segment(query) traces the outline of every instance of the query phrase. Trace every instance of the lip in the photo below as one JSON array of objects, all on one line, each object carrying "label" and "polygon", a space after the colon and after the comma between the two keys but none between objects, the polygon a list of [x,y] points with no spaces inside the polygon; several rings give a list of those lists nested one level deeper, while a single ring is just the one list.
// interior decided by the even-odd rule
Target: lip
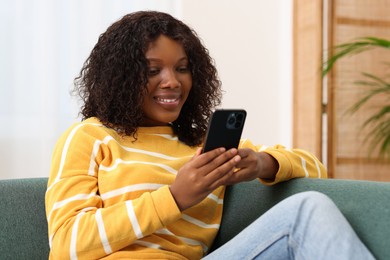
[{"label": "lip", "polygon": [[154,96],[153,100],[154,99],[157,104],[158,102],[158,104],[168,108],[169,107],[174,107],[180,104],[181,99],[181,95],[178,93],[176,94],[158,95]]}]

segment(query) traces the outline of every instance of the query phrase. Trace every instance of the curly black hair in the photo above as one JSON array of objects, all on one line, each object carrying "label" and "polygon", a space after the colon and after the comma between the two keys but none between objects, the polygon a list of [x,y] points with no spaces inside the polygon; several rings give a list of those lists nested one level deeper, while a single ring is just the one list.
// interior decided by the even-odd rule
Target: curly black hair
[{"label": "curly black hair", "polygon": [[83,119],[94,117],[98,118],[103,124],[116,130],[121,134],[136,137],[137,129],[140,125],[144,116],[142,108],[144,96],[147,92],[148,72],[148,63],[145,54],[152,42],[156,41],[160,35],[164,35],[180,43],[183,47],[188,58],[193,81],[191,90],[178,118],[172,124],[174,131],[178,136],[179,140],[191,146],[199,145],[202,141],[207,128],[208,121],[213,109],[221,103],[222,94],[221,85],[213,60],[210,56],[208,50],[204,47],[195,31],[185,24],[168,14],[155,11],[141,11],[127,14],[109,27],[99,38],[89,57],[85,62],[78,76],[74,79],[75,89],[84,103],[80,113]]}]

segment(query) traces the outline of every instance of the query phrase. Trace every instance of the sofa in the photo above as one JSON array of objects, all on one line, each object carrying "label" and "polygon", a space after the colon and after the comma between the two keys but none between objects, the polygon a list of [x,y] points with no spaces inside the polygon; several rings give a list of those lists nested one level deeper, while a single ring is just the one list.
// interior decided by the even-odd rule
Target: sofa
[{"label": "sofa", "polygon": [[[227,189],[225,200],[225,207],[221,227],[214,244],[212,250],[218,247],[226,242],[268,209],[281,200],[291,195],[302,191],[315,190],[328,195],[339,207],[361,238],[377,259],[390,259],[390,183],[365,181],[328,179],[296,179],[270,187],[264,186],[257,181],[243,183],[232,186]],[[26,179],[18,179],[0,180],[0,259],[47,259],[49,254],[44,199],[47,182],[47,178],[28,178]]]}]

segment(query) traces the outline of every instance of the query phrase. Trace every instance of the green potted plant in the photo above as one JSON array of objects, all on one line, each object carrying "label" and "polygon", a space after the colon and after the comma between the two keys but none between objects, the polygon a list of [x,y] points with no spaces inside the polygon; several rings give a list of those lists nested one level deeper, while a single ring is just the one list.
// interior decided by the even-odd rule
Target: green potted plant
[{"label": "green potted plant", "polygon": [[[370,126],[370,130],[364,140],[370,143],[370,153],[376,149],[378,149],[379,157],[385,160],[390,160],[390,81],[389,77],[385,77],[372,74],[373,73],[361,72],[363,79],[354,81],[353,84],[365,87],[365,94],[346,111],[352,114],[363,108],[367,101],[374,99],[379,95],[383,95],[386,96],[386,104],[377,111],[368,117],[363,123],[362,128]],[[390,41],[386,39],[375,37],[364,37],[351,42],[346,43],[335,46],[332,50],[333,52],[331,56],[323,63],[322,74],[324,76],[328,74],[337,61],[345,57],[354,55],[371,50],[375,48],[383,48],[388,50],[390,56]],[[390,67],[390,63],[385,64]]]}]

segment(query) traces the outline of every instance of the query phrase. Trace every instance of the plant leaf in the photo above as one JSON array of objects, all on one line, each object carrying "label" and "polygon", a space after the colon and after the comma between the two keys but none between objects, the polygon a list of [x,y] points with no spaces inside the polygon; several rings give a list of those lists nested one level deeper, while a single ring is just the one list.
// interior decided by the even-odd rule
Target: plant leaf
[{"label": "plant leaf", "polygon": [[386,39],[374,37],[363,37],[356,40],[350,43],[341,44],[331,48],[335,53],[323,63],[322,68],[322,76],[324,77],[332,68],[337,60],[341,58],[346,56],[350,56],[375,47],[387,48],[390,49],[390,41]]},{"label": "plant leaf", "polygon": [[[383,107],[364,121],[361,127],[363,129],[369,126],[371,127],[368,133],[365,137],[364,142],[369,142],[369,155],[376,149],[379,148],[379,156],[385,159],[390,159],[390,104],[388,104]],[[351,42],[338,45],[330,49],[330,53],[334,52],[326,61],[322,63],[322,76],[324,77],[333,67],[337,61],[344,57],[350,56],[375,48],[383,48],[390,49],[390,41],[386,39],[375,37],[363,37]],[[385,79],[369,73],[363,72],[364,80],[355,81],[354,84],[358,86],[364,87],[365,94],[346,111],[352,114],[356,112],[370,100],[380,94],[387,94],[389,102],[390,103],[390,82]],[[390,63],[384,63],[389,65]]]}]

